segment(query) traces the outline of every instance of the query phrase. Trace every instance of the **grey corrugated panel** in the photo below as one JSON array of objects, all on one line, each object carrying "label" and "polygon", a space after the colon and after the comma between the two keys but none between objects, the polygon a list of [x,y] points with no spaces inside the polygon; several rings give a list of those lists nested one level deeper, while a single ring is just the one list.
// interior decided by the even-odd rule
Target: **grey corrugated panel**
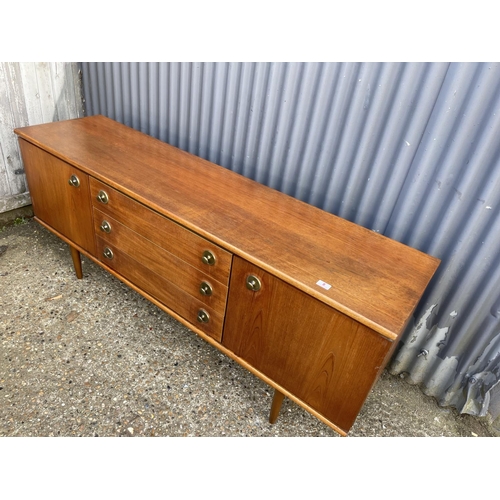
[{"label": "grey corrugated panel", "polygon": [[82,63],[88,114],[101,113],[204,158],[442,259],[442,264],[421,301],[389,368],[394,373],[407,372],[410,380],[444,403],[466,412],[483,415],[489,407],[499,409],[500,351],[500,174],[500,69],[499,64],[471,63]]},{"label": "grey corrugated panel", "polygon": [[[406,339],[411,339],[396,357],[393,366],[394,372],[407,371],[415,382],[423,385],[427,393],[435,395],[443,404],[453,404],[464,411],[484,414],[487,408],[485,396],[499,380],[500,364],[499,321],[491,312],[499,299],[500,281],[500,148],[496,139],[500,130],[500,73],[498,65],[478,64],[453,64],[450,69],[421,143],[387,234],[442,258],[443,263],[417,314],[419,318],[435,304],[435,309],[424,328],[414,330]],[[428,349],[428,357],[415,358],[416,349]],[[477,362],[485,355],[485,363]]]}]

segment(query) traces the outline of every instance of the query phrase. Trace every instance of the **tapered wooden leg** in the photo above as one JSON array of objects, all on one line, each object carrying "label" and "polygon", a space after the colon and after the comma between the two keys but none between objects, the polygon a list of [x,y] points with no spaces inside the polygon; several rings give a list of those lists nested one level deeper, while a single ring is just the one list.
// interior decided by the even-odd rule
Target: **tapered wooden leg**
[{"label": "tapered wooden leg", "polygon": [[78,279],[82,279],[83,278],[82,267],[80,252],[75,248],[71,246],[70,245],[71,254],[75,271],[76,275]]},{"label": "tapered wooden leg", "polygon": [[282,393],[275,389],[274,395],[272,403],[269,421],[272,425],[273,424],[275,423],[278,417],[284,397],[286,397]]}]

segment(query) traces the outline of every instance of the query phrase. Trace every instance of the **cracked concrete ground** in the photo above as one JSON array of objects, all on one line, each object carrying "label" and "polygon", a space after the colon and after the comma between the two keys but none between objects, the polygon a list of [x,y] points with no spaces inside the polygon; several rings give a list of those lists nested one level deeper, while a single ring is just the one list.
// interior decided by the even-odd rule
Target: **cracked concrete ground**
[{"label": "cracked concrete ground", "polygon": [[[0,436],[310,436],[337,437],[335,432],[294,403],[285,398],[278,422],[272,426],[268,422],[272,393],[271,388],[118,280],[87,259],[83,259],[84,280],[76,279],[67,245],[35,222],[30,220],[23,224],[7,226],[0,234]],[[433,398],[424,395],[419,388],[408,384],[404,379],[385,372],[369,396],[348,436],[496,436],[497,432],[486,419],[460,414],[452,408],[440,408]]]}]

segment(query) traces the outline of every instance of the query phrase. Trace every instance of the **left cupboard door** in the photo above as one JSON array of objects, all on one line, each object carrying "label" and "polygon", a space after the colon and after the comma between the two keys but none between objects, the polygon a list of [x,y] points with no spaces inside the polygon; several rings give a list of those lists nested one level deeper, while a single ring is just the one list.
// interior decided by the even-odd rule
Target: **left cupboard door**
[{"label": "left cupboard door", "polygon": [[90,253],[95,256],[95,242],[90,197],[89,179],[88,175],[32,144],[20,138],[19,142],[35,216],[41,221]]}]

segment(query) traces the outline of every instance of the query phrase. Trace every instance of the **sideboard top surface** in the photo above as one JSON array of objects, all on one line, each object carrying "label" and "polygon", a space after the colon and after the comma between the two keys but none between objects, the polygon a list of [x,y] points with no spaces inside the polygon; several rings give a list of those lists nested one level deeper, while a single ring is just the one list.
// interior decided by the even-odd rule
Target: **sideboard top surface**
[{"label": "sideboard top surface", "polygon": [[19,136],[172,219],[264,269],[371,328],[393,341],[400,335],[426,287],[439,265],[438,259],[274,190],[222,167],[171,146],[101,115],[15,129]]}]

